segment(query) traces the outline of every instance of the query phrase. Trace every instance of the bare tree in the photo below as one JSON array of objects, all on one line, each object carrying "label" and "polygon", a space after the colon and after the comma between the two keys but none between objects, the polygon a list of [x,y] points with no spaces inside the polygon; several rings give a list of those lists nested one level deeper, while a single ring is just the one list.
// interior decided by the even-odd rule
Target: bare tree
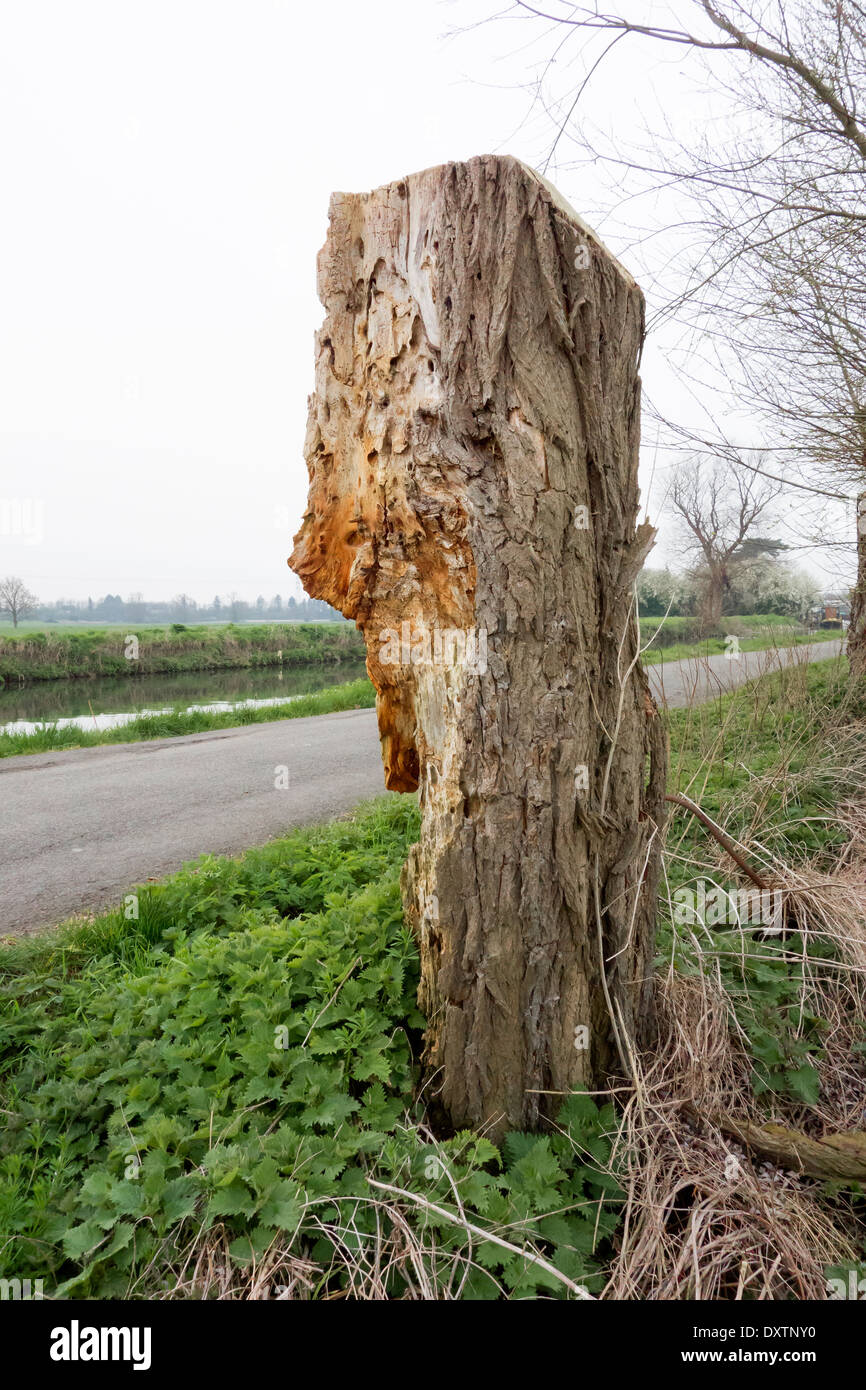
[{"label": "bare tree", "polygon": [[20,578],[12,576],[8,576],[0,581],[0,611],[8,614],[12,618],[13,627],[17,627],[20,619],[35,611],[39,602],[38,598],[27,589]]},{"label": "bare tree", "polygon": [[754,534],[759,518],[767,519],[768,509],[783,489],[751,473],[719,463],[712,467],[699,460],[683,459],[675,471],[671,493],[672,505],[680,519],[688,550],[698,560],[693,574],[701,586],[701,619],[706,628],[716,627],[721,619],[726,592],[731,589],[735,571],[755,560],[786,548],[781,542]]},{"label": "bare tree", "polygon": [[233,591],[227,596],[226,605],[228,608],[231,622],[240,622],[247,612],[247,604],[237,592]]},{"label": "bare tree", "polygon": [[859,683],[866,682],[866,493],[861,493],[857,500],[858,528],[858,566],[856,583],[852,591],[852,600],[847,648],[851,671],[852,679]]},{"label": "bare tree", "polygon": [[[690,331],[680,336],[682,372],[708,390],[725,393],[738,412],[762,421],[773,446],[773,473],[794,481],[798,497],[812,485],[823,495],[835,484],[850,499],[848,545],[854,542],[854,498],[866,481],[866,133],[860,96],[866,87],[866,8],[856,0],[685,0],[686,22],[668,27],[647,22],[646,0],[612,0],[611,10],[550,0],[517,0],[509,13],[535,26],[560,48],[557,65],[548,65],[544,80],[570,66],[573,93],[545,103],[558,125],[550,157],[570,147],[610,171],[612,208],[627,175],[630,208],[649,194],[628,235],[647,239],[663,228],[667,265],[655,281],[658,308],[649,325],[671,317]],[[588,121],[572,122],[592,76],[622,42],[688,52],[703,68],[707,90],[727,100],[727,122],[704,136],[697,122],[686,138],[676,138],[663,119],[630,149],[594,134]],[[720,429],[705,442],[709,453],[740,451],[743,441],[724,439]],[[667,189],[674,189],[679,228],[668,221]],[[714,420],[725,419],[729,409],[715,409]]]},{"label": "bare tree", "polygon": [[175,595],[171,602],[173,615],[181,621],[186,620],[195,609],[196,605],[195,600],[185,593],[180,593]]}]

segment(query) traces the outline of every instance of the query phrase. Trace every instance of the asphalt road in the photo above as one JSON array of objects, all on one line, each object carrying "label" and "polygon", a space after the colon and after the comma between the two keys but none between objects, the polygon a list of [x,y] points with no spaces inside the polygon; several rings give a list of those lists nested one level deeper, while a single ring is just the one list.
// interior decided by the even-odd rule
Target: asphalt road
[{"label": "asphalt road", "polygon": [[782,666],[830,659],[841,652],[843,644],[841,639],[802,645],[796,648],[772,649],[741,653],[734,659],[723,654],[700,659],[694,658],[647,667],[653,694],[657,701],[674,708],[707,701],[736,687],[755,677],[779,670]]},{"label": "asphalt road", "polygon": [[[152,741],[0,759],[0,933],[23,934],[80,912],[120,903],[130,885],[165,876],[204,852],[235,853],[301,825],[339,816],[364,799],[385,792],[374,710],[359,710]],[[788,660],[787,652],[755,652],[730,661],[724,656],[647,668],[655,696],[671,706],[706,700]],[[796,648],[795,661],[825,660],[842,649],[839,641]]]}]

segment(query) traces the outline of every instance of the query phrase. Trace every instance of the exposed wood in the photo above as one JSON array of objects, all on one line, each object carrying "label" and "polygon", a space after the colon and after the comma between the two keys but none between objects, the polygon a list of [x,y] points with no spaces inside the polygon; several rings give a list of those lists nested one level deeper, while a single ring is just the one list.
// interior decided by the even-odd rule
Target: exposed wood
[{"label": "exposed wood", "polygon": [[487,156],[428,170],[366,194],[334,194],[328,237],[319,259],[319,293],[325,307],[305,451],[310,475],[309,506],[290,561],[308,591],[355,619],[365,635],[389,789],[420,792],[423,831],[404,872],[404,899],[422,949],[421,1006],[428,1020],[425,1093],[451,1125],[536,1128],[547,1093],[597,1085],[628,1067],[629,1049],[652,1035],[650,969],[666,757],[664,734],[640,663],[633,585],[655,534],[647,522],[638,527],[639,360],[644,322],[643,298],[633,280],[546,181],[514,159]]}]

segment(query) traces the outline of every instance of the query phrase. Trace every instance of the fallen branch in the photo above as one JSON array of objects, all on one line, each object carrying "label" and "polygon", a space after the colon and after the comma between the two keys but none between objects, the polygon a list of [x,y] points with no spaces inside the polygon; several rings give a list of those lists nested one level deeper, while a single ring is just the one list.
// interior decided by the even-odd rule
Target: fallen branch
[{"label": "fallen branch", "polygon": [[699,805],[683,794],[669,794],[664,797],[666,801],[681,806],[695,815],[743,871],[758,888],[767,891],[770,885],[753,869],[739,852],[730,836],[707,815]]}]

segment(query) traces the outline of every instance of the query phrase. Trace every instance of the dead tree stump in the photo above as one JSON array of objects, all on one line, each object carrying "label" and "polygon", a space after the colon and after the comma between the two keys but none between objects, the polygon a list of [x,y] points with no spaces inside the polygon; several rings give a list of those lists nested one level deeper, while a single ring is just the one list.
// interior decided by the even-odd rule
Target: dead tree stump
[{"label": "dead tree stump", "polygon": [[355,620],[365,635],[388,788],[420,792],[423,830],[404,871],[404,904],[419,936],[422,970],[419,1003],[428,1020],[426,1093],[454,1125],[486,1126],[494,1138],[510,1127],[533,1128],[561,1103],[558,1093],[598,1086],[629,1069],[629,1050],[648,1041],[652,1027],[651,961],[666,759],[664,736],[640,661],[633,585],[655,534],[647,522],[638,527],[639,360],[645,316],[640,289],[550,184],[515,159],[486,156],[433,168],[368,193],[333,195],[328,236],[317,266],[324,310],[305,450],[310,480],[308,508],[290,562],[308,590]]}]

